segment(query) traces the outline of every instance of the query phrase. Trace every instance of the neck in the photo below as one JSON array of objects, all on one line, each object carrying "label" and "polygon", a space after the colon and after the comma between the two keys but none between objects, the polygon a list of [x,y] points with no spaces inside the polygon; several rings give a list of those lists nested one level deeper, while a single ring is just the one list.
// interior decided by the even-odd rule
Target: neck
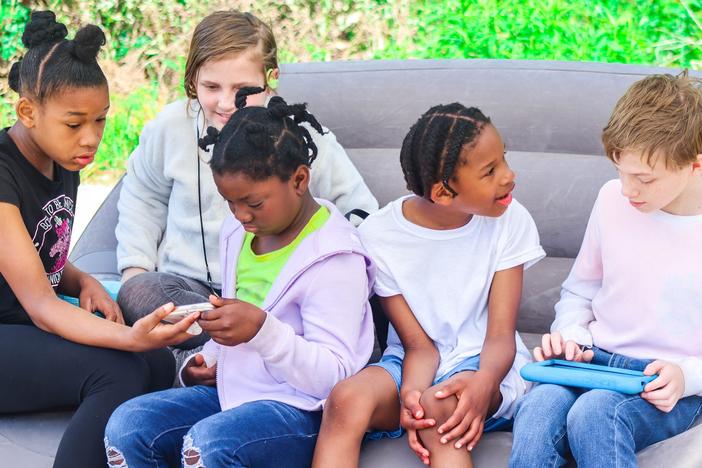
[{"label": "neck", "polygon": [[34,141],[28,129],[18,121],[8,130],[8,134],[20,151],[23,156],[29,161],[32,166],[49,179],[53,179],[53,175],[54,169],[53,160],[44,153]]},{"label": "neck", "polygon": [[693,174],[682,193],[671,203],[661,210],[674,215],[683,216],[689,216],[702,215],[702,175],[698,174]]},{"label": "neck", "polygon": [[429,229],[444,230],[457,229],[467,224],[471,220],[473,215],[458,211],[452,208],[437,204],[418,196],[414,196],[403,202],[402,211],[406,219],[415,224]]},{"label": "neck", "polygon": [[308,191],[303,197],[300,209],[289,226],[281,232],[276,234],[263,236],[257,236],[253,239],[252,248],[256,254],[263,254],[283,247],[290,244],[296,238],[319,208],[319,205],[309,193]]},{"label": "neck", "polygon": [[302,231],[309,221],[319,208],[320,206],[314,199],[308,191],[303,197],[300,209],[290,225],[282,232],[278,234],[278,237],[288,239],[291,241]]}]

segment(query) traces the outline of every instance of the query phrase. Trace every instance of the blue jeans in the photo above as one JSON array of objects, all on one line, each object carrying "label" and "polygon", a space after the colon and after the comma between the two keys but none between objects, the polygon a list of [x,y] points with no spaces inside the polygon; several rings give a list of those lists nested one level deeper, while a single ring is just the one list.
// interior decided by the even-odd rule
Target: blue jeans
[{"label": "blue jeans", "polygon": [[[382,356],[379,362],[370,364],[370,366],[375,366],[380,367],[389,373],[395,382],[398,393],[399,395],[402,379],[402,368],[403,360],[396,356],[392,355]],[[479,354],[465,359],[445,374],[435,380],[431,385],[436,385],[445,381],[457,373],[465,371],[477,371],[479,368]],[[392,439],[401,437],[405,431],[403,428],[399,427],[393,431],[380,430],[367,432],[364,440],[378,440],[386,438]],[[490,432],[504,429],[508,429],[512,421],[504,418],[496,418],[488,417],[484,423],[484,432]]]},{"label": "blue jeans", "polygon": [[[628,395],[608,390],[587,390],[550,384],[541,384],[536,386],[517,403],[513,432],[514,438],[509,467],[513,468],[522,467],[532,468],[563,466],[571,452],[579,468],[621,467],[637,467],[635,453],[650,445],[674,436],[688,429],[702,411],[702,397],[692,396],[680,400],[670,413],[662,412],[638,395]],[[593,363],[635,370],[643,370],[650,361],[630,358],[594,348]]]},{"label": "blue jeans", "polygon": [[105,444],[109,466],[123,468],[184,466],[189,467],[306,467],[310,466],[321,421],[321,411],[305,411],[277,401],[265,400],[250,402],[222,412],[215,387],[195,386],[157,392],[133,399],[120,406],[109,420],[105,433]]}]

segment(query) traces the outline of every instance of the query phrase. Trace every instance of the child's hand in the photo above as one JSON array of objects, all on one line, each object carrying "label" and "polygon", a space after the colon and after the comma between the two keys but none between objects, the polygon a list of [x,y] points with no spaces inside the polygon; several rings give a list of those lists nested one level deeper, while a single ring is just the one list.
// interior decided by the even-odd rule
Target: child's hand
[{"label": "child's hand", "polygon": [[203,355],[198,353],[192,358],[188,362],[182,372],[182,379],[186,386],[204,385],[209,386],[216,386],[216,370],[217,366],[216,362],[212,367],[207,367],[205,360]]},{"label": "child's hand", "polygon": [[190,326],[199,318],[200,312],[195,312],[179,321],[177,324],[165,324],[160,322],[176,308],[171,302],[160,307],[153,312],[140,319],[130,328],[124,327],[129,335],[130,349],[134,351],[143,351],[161,348],[177,344],[193,337],[187,331]]},{"label": "child's hand", "polygon": [[462,372],[455,375],[439,385],[439,389],[434,396],[439,399],[447,398],[453,395],[458,399],[458,403],[453,413],[438,429],[439,434],[445,434],[441,439],[441,443],[448,443],[454,439],[459,438],[454,445],[457,449],[466,446],[469,451],[477,444],[482,436],[484,424],[491,401],[494,395],[499,389],[499,385],[486,378],[479,371],[474,373]]},{"label": "child's hand", "polygon": [[533,353],[535,361],[542,361],[550,359],[564,359],[569,361],[582,362],[590,362],[594,354],[592,350],[587,350],[583,351],[579,344],[574,341],[570,340],[566,342],[558,331],[552,333],[542,335],[542,347],[535,347]]},{"label": "child's hand", "polygon": [[222,345],[233,346],[250,341],[260,330],[267,316],[265,312],[252,304],[234,299],[226,299],[210,295],[209,300],[215,306],[214,310],[204,312],[200,315],[199,324],[209,335],[214,341]]},{"label": "child's hand", "polygon": [[685,386],[684,375],[681,368],[676,364],[660,360],[656,360],[648,365],[644,370],[644,374],[649,376],[656,374],[660,375],[656,379],[646,385],[640,396],[661,411],[666,412],[670,412],[674,407],[683,394]]},{"label": "child's hand", "polygon": [[120,308],[107,292],[99,281],[86,274],[81,281],[81,288],[79,296],[79,303],[81,308],[92,313],[98,311],[102,313],[107,320],[121,324],[125,323]]},{"label": "child's hand", "polygon": [[424,415],[424,411],[419,402],[422,393],[416,389],[405,393],[401,401],[400,424],[408,433],[408,441],[410,447],[424,464],[429,464],[429,452],[422,444],[417,435],[417,430],[424,429],[435,425],[435,420],[431,419],[423,419]]}]

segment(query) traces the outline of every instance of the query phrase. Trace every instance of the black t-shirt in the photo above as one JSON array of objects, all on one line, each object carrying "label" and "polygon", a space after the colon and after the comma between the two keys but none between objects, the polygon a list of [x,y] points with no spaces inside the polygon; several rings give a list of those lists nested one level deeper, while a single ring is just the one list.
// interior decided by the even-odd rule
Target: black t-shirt
[{"label": "black t-shirt", "polygon": [[[48,279],[55,291],[59,283],[64,267],[67,261],[74,215],[75,202],[79,183],[79,172],[69,171],[54,163],[54,180],[49,179],[35,168],[22,154],[5,129],[0,132],[0,202],[10,203],[18,207],[27,230],[32,239],[43,264]],[[0,272],[0,323],[26,324],[32,323],[3,276]]]}]

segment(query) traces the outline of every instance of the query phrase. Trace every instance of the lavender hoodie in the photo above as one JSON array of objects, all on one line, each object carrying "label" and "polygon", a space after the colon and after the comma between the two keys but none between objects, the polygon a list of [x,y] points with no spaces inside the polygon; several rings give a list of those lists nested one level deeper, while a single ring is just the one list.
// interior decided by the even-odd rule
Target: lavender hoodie
[{"label": "lavender hoodie", "polygon": [[[201,352],[209,366],[217,362],[217,388],[222,411],[256,400],[276,400],[304,410],[319,410],[335,384],[359,371],[368,362],[374,343],[372,312],[368,301],[376,271],[360,241],[356,230],[331,203],[324,200],[316,200],[330,210],[331,216],[323,226],[306,237],[292,254],[271,287],[262,307],[268,315],[260,331],[249,342],[234,346],[224,346],[209,340]],[[222,296],[235,299],[237,261],[246,231],[233,216],[229,215],[224,221],[220,235],[220,253],[222,269]]]}]

